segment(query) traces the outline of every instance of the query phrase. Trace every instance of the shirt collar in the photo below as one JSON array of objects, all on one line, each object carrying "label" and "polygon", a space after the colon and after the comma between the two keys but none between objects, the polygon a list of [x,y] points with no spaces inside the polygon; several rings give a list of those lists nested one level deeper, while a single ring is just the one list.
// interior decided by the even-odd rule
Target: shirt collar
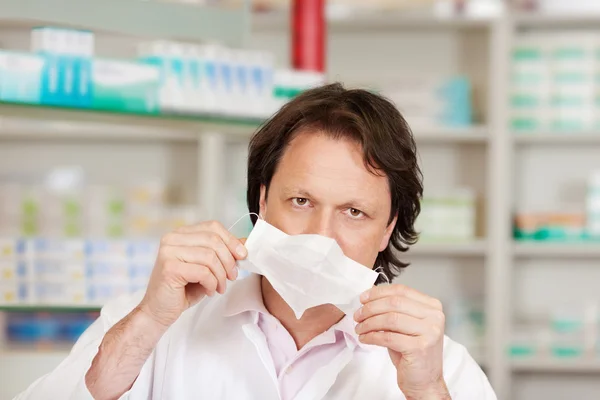
[{"label": "shirt collar", "polygon": [[265,306],[262,298],[261,281],[260,275],[252,274],[251,275],[235,282],[230,288],[228,292],[227,301],[225,307],[225,317],[230,317],[249,311],[260,312],[258,313],[269,314]]},{"label": "shirt collar", "polygon": [[[257,274],[251,274],[251,275],[236,282],[229,289],[224,313],[225,317],[230,317],[247,312],[253,312],[256,314],[253,322],[258,323],[258,314],[270,315],[263,302],[261,284],[261,276]],[[362,349],[367,349],[370,347],[359,341],[358,336],[355,331],[356,323],[351,316],[346,315],[337,323],[332,328],[336,331],[343,332],[347,346],[355,347],[357,346]]]},{"label": "shirt collar", "polygon": [[360,342],[355,330],[357,324],[354,320],[352,316],[346,315],[332,328],[338,331],[343,332],[346,340],[347,345],[354,347],[358,346],[359,348],[364,349],[368,349],[368,346]]}]

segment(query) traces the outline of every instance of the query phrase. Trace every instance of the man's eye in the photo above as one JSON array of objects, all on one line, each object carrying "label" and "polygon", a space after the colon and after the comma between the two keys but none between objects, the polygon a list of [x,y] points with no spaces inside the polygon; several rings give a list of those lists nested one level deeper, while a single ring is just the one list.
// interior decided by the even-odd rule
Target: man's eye
[{"label": "man's eye", "polygon": [[294,205],[302,207],[306,206],[309,202],[308,199],[304,198],[296,198],[292,199]]},{"label": "man's eye", "polygon": [[363,212],[357,209],[353,208],[349,208],[348,210],[348,214],[353,218],[361,218],[364,214]]}]

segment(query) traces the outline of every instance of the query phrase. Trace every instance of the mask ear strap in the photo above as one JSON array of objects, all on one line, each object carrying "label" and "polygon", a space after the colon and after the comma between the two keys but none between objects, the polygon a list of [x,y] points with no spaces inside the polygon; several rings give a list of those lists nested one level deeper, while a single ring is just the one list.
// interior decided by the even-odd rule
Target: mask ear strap
[{"label": "mask ear strap", "polygon": [[387,283],[387,284],[391,284],[391,282],[385,273],[382,269],[382,266],[380,266],[373,270],[373,271],[378,273],[378,275],[383,276]]},{"label": "mask ear strap", "polygon": [[242,216],[233,224],[228,228],[228,231],[232,231],[230,230],[246,217],[252,215],[256,216],[257,218],[265,220],[257,213],[250,212],[250,213],[245,214]]}]

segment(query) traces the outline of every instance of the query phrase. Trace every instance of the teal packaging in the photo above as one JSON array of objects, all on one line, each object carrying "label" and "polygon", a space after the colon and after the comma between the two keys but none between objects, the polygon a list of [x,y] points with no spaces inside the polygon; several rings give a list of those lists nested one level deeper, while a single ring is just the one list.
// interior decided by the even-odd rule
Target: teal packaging
[{"label": "teal packaging", "polygon": [[46,61],[42,77],[41,103],[45,104],[65,107],[88,108],[91,101],[90,83],[91,67],[91,59],[93,52],[93,32],[52,27],[39,27],[32,30],[32,50],[45,57]]},{"label": "teal packaging", "polygon": [[166,56],[151,56],[140,58],[141,63],[158,69],[158,112],[168,112],[181,111],[183,100],[184,75],[183,60],[179,58]]},{"label": "teal packaging", "polygon": [[45,62],[42,74],[41,87],[41,103],[49,105],[62,105],[62,100],[63,96],[62,91],[62,82],[60,78],[61,74],[61,56],[57,54],[44,54]]},{"label": "teal packaging", "polygon": [[41,95],[42,73],[45,61],[43,57],[38,55],[0,51],[0,101],[13,102],[32,104],[39,104]]},{"label": "teal packaging", "polygon": [[90,108],[92,97],[91,77],[92,61],[91,57],[70,55],[45,53],[44,56],[46,60],[42,78],[42,91],[41,100],[43,104],[81,108]]},{"label": "teal packaging", "polygon": [[73,107],[77,107],[77,89],[79,85],[78,79],[79,77],[79,69],[78,71],[79,64],[76,56],[66,55],[61,55],[59,59],[60,60],[59,75],[59,84],[62,90],[62,105]]},{"label": "teal packaging", "polygon": [[91,107],[93,98],[92,87],[92,65],[93,63],[92,58],[83,56],[77,59],[78,66],[77,67],[78,75],[76,91],[76,102],[79,107],[83,108],[87,108]]},{"label": "teal packaging", "polygon": [[114,60],[94,59],[91,70],[91,107],[97,109],[124,112],[153,114],[159,112],[159,87],[161,83],[161,71],[159,67],[136,62]]},{"label": "teal packaging", "polygon": [[471,84],[468,78],[464,77],[455,77],[443,82],[437,90],[437,97],[443,102],[444,106],[437,117],[438,121],[444,125],[452,127],[470,126],[472,122]]},{"label": "teal packaging", "polygon": [[220,80],[222,88],[219,93],[230,98],[233,94],[234,76],[234,68],[232,64],[229,60],[221,60],[218,66],[218,79]]}]

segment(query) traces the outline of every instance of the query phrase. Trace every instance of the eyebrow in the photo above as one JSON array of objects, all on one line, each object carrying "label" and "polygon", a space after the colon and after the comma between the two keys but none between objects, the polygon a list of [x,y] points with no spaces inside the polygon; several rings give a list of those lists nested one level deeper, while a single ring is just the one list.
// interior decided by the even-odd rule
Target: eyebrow
[{"label": "eyebrow", "polygon": [[305,197],[309,198],[313,198],[312,194],[308,191],[303,189],[290,187],[284,187],[281,189],[282,195],[283,193],[286,197],[288,196]]},{"label": "eyebrow", "polygon": [[359,200],[351,200],[341,205],[341,207],[346,208],[354,208],[364,212],[372,216],[375,211],[376,211],[376,207],[374,207],[369,204]]}]

